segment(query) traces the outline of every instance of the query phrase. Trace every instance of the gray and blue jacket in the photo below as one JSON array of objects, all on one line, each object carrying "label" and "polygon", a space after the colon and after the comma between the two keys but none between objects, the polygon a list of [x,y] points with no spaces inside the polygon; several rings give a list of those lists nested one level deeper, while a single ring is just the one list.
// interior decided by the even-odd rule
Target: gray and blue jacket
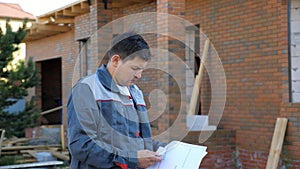
[{"label": "gray and blue jacket", "polygon": [[77,82],[70,92],[67,108],[68,134],[68,145],[71,156],[71,169],[136,169],[138,164],[137,159],[137,150],[147,149],[155,152],[159,146],[164,146],[164,143],[152,140],[152,136],[144,99],[141,90],[135,85],[130,86],[129,89],[131,96],[122,95],[114,82],[105,65],[99,67],[95,74],[86,77]]}]

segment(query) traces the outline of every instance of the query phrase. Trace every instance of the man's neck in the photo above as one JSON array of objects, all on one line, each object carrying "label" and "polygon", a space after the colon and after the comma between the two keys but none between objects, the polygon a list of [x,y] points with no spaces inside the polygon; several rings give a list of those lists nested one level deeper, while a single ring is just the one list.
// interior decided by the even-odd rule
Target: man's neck
[{"label": "man's neck", "polygon": [[106,67],[111,76],[113,77],[114,72],[115,74],[115,69],[114,68],[111,64],[109,61]]}]

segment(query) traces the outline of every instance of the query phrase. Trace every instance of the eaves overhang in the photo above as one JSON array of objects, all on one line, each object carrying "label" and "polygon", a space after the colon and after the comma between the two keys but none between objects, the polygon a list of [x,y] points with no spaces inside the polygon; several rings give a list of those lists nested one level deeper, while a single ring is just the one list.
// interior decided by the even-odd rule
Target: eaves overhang
[{"label": "eaves overhang", "polygon": [[90,12],[90,8],[89,4],[87,0],[80,0],[68,5],[42,15],[38,16],[36,22],[33,23],[31,27],[27,29],[28,32],[26,38],[25,36],[24,42],[32,41],[44,38],[62,33],[64,33],[72,30],[74,26],[74,21],[76,16],[82,15]]}]

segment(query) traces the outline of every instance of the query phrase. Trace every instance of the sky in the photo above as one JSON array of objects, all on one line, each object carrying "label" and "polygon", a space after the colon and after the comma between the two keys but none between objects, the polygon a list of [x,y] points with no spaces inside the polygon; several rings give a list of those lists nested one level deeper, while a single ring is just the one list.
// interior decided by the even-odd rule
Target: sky
[{"label": "sky", "polygon": [[66,5],[67,5],[80,0],[0,0],[0,2],[11,3],[16,3],[20,5],[23,10],[32,14],[35,16],[38,16],[49,12],[57,9]]}]

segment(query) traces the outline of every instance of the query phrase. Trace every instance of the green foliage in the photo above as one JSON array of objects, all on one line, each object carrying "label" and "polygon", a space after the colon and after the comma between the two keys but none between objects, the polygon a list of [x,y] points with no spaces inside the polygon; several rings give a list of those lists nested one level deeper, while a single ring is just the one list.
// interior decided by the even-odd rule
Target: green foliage
[{"label": "green foliage", "polygon": [[13,156],[4,156],[0,158],[0,166],[8,165],[12,165],[16,163],[16,158]]},{"label": "green foliage", "polygon": [[24,137],[25,135],[25,129],[29,127],[34,127],[38,125],[38,121],[39,115],[41,111],[35,107],[34,102],[34,97],[33,97],[30,102],[26,104],[25,110],[21,112],[11,114],[7,112],[0,112],[0,122],[1,120],[0,128],[5,129],[6,133],[6,137],[16,136],[19,137]]},{"label": "green foliage", "polygon": [[22,99],[29,94],[28,93],[27,89],[36,86],[40,80],[37,73],[33,60],[29,58],[27,63],[21,60],[15,65],[12,64],[13,59],[13,53],[19,49],[18,45],[20,44],[26,35],[26,31],[25,28],[27,21],[25,20],[22,27],[20,27],[17,32],[13,32],[8,19],[6,25],[6,30],[5,34],[0,27],[0,96],[0,122],[1,120],[0,128],[4,128],[7,132],[7,136],[8,135],[22,136],[21,132],[24,132],[25,127],[31,127],[37,124],[37,113],[39,112],[35,107],[32,99],[30,103],[27,103],[25,110],[16,114],[10,114],[7,112],[5,112],[5,108],[12,105],[17,102],[18,99]]}]

